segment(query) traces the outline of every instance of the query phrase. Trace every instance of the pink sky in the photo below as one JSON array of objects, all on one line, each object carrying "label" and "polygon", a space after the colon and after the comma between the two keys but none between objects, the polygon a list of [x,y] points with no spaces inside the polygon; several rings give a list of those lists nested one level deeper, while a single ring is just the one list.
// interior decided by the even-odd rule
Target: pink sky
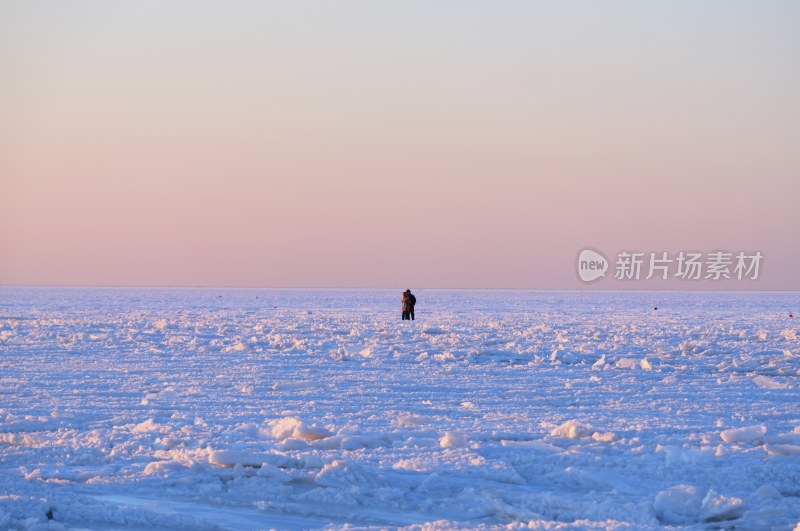
[{"label": "pink sky", "polygon": [[[586,288],[576,277],[575,255],[587,245],[613,257],[618,251],[761,251],[765,258],[758,282],[649,282],[645,287],[689,289],[800,289],[797,203],[800,192],[800,5],[795,2],[643,3],[436,3],[312,2],[227,4],[210,2],[11,2],[0,7],[0,284],[547,288]],[[642,287],[608,278],[590,288]]]}]

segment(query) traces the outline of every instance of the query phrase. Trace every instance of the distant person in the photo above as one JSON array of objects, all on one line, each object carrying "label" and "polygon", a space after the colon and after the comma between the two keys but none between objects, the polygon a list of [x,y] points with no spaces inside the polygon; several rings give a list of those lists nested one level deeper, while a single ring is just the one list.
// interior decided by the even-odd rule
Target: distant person
[{"label": "distant person", "polygon": [[415,320],[414,309],[416,302],[416,298],[411,292],[408,288],[404,294],[406,298],[408,305],[408,314],[411,320]]},{"label": "distant person", "polygon": [[410,309],[409,296],[408,298],[409,291],[402,292],[401,300],[402,316],[402,320],[410,320],[410,312],[409,307]]}]

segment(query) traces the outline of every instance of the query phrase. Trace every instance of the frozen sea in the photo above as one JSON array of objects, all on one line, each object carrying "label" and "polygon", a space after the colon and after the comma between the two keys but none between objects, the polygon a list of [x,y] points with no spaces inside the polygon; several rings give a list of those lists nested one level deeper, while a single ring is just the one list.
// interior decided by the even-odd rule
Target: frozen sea
[{"label": "frozen sea", "polygon": [[419,290],[415,322],[400,321],[400,290],[110,289],[0,287],[0,529],[222,530],[352,528],[467,529],[800,529],[800,293],[553,292]]}]

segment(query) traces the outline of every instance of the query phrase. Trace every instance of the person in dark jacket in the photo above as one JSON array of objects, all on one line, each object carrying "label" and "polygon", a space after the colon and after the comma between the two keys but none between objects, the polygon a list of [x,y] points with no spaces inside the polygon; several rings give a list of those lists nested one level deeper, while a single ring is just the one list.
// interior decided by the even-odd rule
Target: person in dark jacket
[{"label": "person in dark jacket", "polygon": [[416,297],[411,293],[410,289],[407,289],[404,294],[406,298],[407,306],[408,304],[408,317],[411,321],[415,319],[414,312],[414,307],[416,303]]}]

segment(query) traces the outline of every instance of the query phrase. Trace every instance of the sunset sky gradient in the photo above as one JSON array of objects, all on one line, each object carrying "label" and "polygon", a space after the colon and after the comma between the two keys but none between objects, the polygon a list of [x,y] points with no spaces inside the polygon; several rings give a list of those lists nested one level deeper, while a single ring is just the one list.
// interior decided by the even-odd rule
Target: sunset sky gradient
[{"label": "sunset sky gradient", "polygon": [[800,183],[800,3],[792,1],[711,2],[407,2],[7,1],[0,4],[0,284],[118,285],[151,286],[582,288],[574,267],[577,254],[586,245],[612,255],[625,248],[646,251],[761,251],[766,258],[758,282],[675,282],[623,283],[605,279],[591,288],[800,289],[798,210]]}]

